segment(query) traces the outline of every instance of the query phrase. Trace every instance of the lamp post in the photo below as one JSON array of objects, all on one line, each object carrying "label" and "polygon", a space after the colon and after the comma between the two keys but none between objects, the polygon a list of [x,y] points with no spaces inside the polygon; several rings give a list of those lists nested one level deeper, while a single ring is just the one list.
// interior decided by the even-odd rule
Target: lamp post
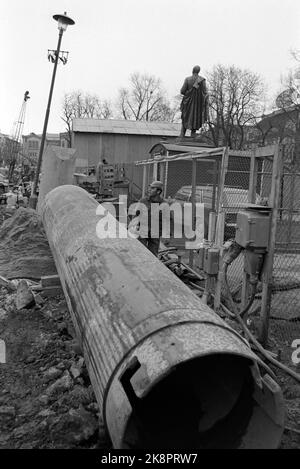
[{"label": "lamp post", "polygon": [[59,36],[58,41],[57,48],[55,52],[55,59],[50,88],[47,107],[45,117],[42,136],[41,142],[35,175],[30,199],[29,200],[29,207],[35,209],[37,204],[37,191],[39,179],[39,175],[42,161],[44,148],[46,137],[47,128],[49,117],[51,104],[56,72],[59,56],[61,44],[63,33],[67,28],[68,25],[74,25],[75,23],[71,18],[67,16],[65,11],[64,15],[57,14],[53,15],[53,19],[58,22]]}]

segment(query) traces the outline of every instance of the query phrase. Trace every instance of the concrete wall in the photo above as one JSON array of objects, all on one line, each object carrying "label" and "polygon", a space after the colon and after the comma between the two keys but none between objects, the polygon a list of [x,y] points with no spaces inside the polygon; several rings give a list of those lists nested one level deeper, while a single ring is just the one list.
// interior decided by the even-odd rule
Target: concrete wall
[{"label": "concrete wall", "polygon": [[39,187],[39,193],[37,209],[39,214],[46,195],[53,189],[61,185],[73,184],[74,180],[74,174],[76,155],[76,150],[74,149],[52,146],[48,145],[43,158],[41,172],[41,181]]}]

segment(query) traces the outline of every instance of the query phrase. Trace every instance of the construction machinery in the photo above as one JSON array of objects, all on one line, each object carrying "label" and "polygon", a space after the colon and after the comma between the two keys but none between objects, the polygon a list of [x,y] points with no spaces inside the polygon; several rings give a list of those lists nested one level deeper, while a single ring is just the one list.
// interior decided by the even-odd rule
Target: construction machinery
[{"label": "construction machinery", "polygon": [[26,111],[26,105],[29,98],[30,100],[29,91],[25,91],[18,119],[14,126],[14,129],[12,137],[9,141],[9,150],[8,148],[9,163],[8,178],[9,182],[13,182],[13,178],[16,164],[17,164],[21,148],[21,141],[24,124]]}]

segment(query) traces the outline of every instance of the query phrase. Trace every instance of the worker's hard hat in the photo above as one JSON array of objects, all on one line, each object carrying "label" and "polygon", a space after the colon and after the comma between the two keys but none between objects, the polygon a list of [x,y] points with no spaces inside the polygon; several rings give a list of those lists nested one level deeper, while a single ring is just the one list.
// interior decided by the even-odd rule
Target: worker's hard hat
[{"label": "worker's hard hat", "polygon": [[163,183],[160,181],[153,181],[150,185],[151,188],[158,188],[162,190],[163,188]]}]

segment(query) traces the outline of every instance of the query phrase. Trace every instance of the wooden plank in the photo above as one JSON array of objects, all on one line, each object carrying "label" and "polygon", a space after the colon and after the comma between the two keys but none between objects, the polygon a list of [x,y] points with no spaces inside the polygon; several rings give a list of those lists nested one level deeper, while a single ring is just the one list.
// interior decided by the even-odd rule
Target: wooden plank
[{"label": "wooden plank", "polygon": [[143,174],[142,191],[142,197],[145,197],[147,185],[147,166],[145,166],[147,165],[143,166]]},{"label": "wooden plank", "polygon": [[[256,149],[251,151],[250,172],[249,179],[248,202],[251,203],[256,203],[256,190],[257,182],[258,164],[258,160],[256,157]],[[248,302],[249,294],[249,281],[250,277],[248,273],[243,269],[242,281],[241,300],[241,311],[245,308]]]},{"label": "wooden plank", "polygon": [[165,198],[167,195],[168,177],[168,168],[169,170],[168,166],[169,164],[167,161],[165,164],[165,173],[164,186],[163,197]]},{"label": "wooden plank", "polygon": [[62,284],[58,275],[52,275],[50,276],[42,276],[41,279],[41,285],[42,287],[59,286]]},{"label": "wooden plank", "polygon": [[252,203],[256,203],[256,191],[257,183],[258,165],[258,161],[256,157],[256,148],[252,153],[251,157],[250,168],[249,185],[248,198],[248,202]]},{"label": "wooden plank", "polygon": [[225,147],[223,153],[221,164],[221,170],[218,189],[217,206],[217,212],[216,227],[214,243],[215,246],[219,247],[220,251],[219,265],[219,269],[217,277],[215,283],[214,308],[216,312],[219,309],[221,300],[221,292],[223,280],[222,261],[222,257],[223,251],[222,247],[224,242],[224,232],[225,214],[222,208],[223,196],[225,184],[225,180],[228,167],[229,151],[228,147]]},{"label": "wooden plank", "polygon": [[271,195],[270,193],[269,205],[272,209],[270,224],[270,230],[268,251],[266,255],[262,277],[262,291],[261,314],[261,320],[260,341],[264,346],[267,343],[269,326],[269,322],[271,303],[271,290],[273,266],[275,247],[276,230],[277,226],[278,211],[280,198],[280,192],[282,168],[282,146],[276,144],[273,162],[272,180]]},{"label": "wooden plank", "polygon": [[244,270],[243,273],[242,282],[241,301],[241,310],[243,310],[247,305],[249,294],[249,280],[250,278],[248,273]]},{"label": "wooden plank", "polygon": [[158,164],[156,161],[153,166],[153,181],[157,180],[157,174]]},{"label": "wooden plank", "polygon": [[48,297],[55,297],[55,296],[63,294],[63,291],[61,286],[48,286],[50,287],[43,288],[40,294],[43,298]]},{"label": "wooden plank", "polygon": [[[215,240],[215,245],[219,246],[223,245],[224,233],[224,226],[222,228],[222,222],[224,224],[224,213],[222,207],[223,197],[225,182],[226,175],[228,166],[228,162],[229,152],[228,147],[225,147],[223,153],[221,165],[221,170],[218,188],[217,201],[217,211],[216,209],[217,217],[216,227]],[[223,233],[223,239],[222,236],[222,231]]]},{"label": "wooden plank", "polygon": [[[162,182],[164,186],[165,171],[165,167],[166,163],[162,162],[163,163],[159,163],[159,180],[162,181]],[[163,190],[162,192],[162,197],[163,195]]]},{"label": "wooden plank", "polygon": [[[256,158],[260,158],[273,157],[274,154],[276,150],[276,145],[278,144],[272,144],[274,145],[270,145],[263,147],[258,147],[256,148],[256,152],[255,154]],[[244,157],[251,158],[253,150],[239,151],[241,150],[229,150],[229,156],[230,156]]]}]

